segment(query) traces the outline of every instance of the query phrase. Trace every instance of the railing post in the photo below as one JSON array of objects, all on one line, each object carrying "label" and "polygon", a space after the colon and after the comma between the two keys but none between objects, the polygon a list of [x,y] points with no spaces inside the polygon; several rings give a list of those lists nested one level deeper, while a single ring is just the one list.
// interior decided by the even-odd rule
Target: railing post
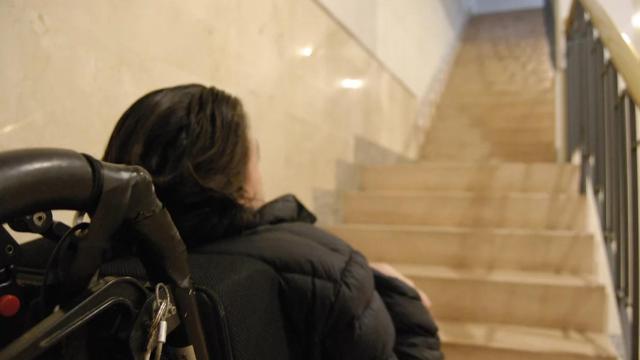
[{"label": "railing post", "polygon": [[630,206],[630,218],[631,222],[629,238],[630,242],[630,271],[631,313],[631,321],[632,327],[631,331],[630,358],[635,360],[639,358],[640,334],[640,225],[638,199],[639,194],[638,171],[638,146],[636,116],[636,105],[632,99],[628,98],[627,105],[627,122],[629,146],[630,158],[629,194]]},{"label": "railing post", "polygon": [[[615,192],[615,170],[614,166],[615,162],[613,151],[614,147],[613,142],[614,142],[612,128],[615,117],[615,106],[618,97],[617,92],[618,87],[617,82],[617,76],[612,63],[608,61],[604,73],[604,87],[603,138],[604,142],[603,163],[604,176],[603,179],[603,194],[602,198],[603,206],[603,216],[602,218],[603,230],[610,254],[611,258],[611,264],[617,264],[617,240],[614,232],[613,219]],[[614,282],[616,289],[618,288],[619,276],[617,269],[613,269]]]},{"label": "railing post", "polygon": [[[567,31],[567,134],[567,158],[571,159],[578,149],[581,153],[580,191],[584,193],[587,179],[591,182],[605,242],[624,338],[625,360],[639,360],[640,323],[640,225],[638,163],[638,147],[636,115],[640,92],[640,58],[633,49],[627,46],[614,25],[595,0],[574,0]],[[625,90],[620,94],[618,78],[624,79]],[[605,52],[609,53],[605,64]]]},{"label": "railing post", "polygon": [[627,145],[625,133],[626,113],[626,108],[625,104],[626,96],[625,92],[617,98],[615,105],[615,115],[614,124],[615,138],[614,145],[615,147],[614,158],[616,166],[615,172],[616,176],[616,203],[614,215],[615,222],[614,223],[616,235],[618,243],[619,272],[620,270],[619,281],[618,296],[625,304],[628,297],[628,267],[629,263],[628,258],[628,195],[627,160],[626,149]]},{"label": "railing post", "polygon": [[593,46],[592,56],[594,65],[592,69],[593,74],[591,75],[594,79],[594,125],[593,130],[594,134],[593,169],[593,186],[597,201],[598,201],[599,213],[602,214],[602,195],[604,183],[604,169],[603,165],[604,153],[604,125],[603,121],[604,117],[603,78],[604,66],[604,49],[601,40],[597,39]]}]

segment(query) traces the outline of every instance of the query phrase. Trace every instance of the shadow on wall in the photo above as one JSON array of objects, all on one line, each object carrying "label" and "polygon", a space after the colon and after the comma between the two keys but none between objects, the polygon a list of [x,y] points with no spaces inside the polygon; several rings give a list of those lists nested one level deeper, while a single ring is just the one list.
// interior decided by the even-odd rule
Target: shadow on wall
[{"label": "shadow on wall", "polygon": [[413,161],[408,157],[404,156],[389,149],[381,146],[365,138],[360,137],[356,137],[354,147],[354,162],[349,162],[339,159],[335,164],[335,189],[313,189],[313,207],[318,218],[318,222],[322,225],[329,225],[340,223],[342,219],[342,204],[341,200],[343,192],[355,191],[359,189],[360,179],[360,171],[361,167],[369,165],[376,165],[408,162]]},{"label": "shadow on wall", "polygon": [[463,1],[444,1],[440,1],[443,11],[447,18],[447,22],[450,26],[452,31],[459,31],[462,27],[465,22],[466,22],[466,18],[460,16],[461,13],[468,13],[468,4]]}]

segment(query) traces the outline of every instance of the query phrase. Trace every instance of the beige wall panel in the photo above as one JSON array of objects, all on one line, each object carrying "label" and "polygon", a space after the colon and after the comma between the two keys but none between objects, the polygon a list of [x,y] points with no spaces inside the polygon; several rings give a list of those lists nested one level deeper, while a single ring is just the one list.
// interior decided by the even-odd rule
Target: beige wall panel
[{"label": "beige wall panel", "polygon": [[[252,130],[261,143],[263,169],[268,196],[272,197],[285,192],[294,192],[313,208],[315,191],[336,191],[336,163],[351,163],[355,160],[356,143],[362,140],[402,157],[414,157],[418,147],[414,137],[417,108],[416,98],[313,0],[218,0],[214,1],[194,0],[177,2],[164,0],[98,1],[60,0],[9,0],[0,2],[0,42],[3,46],[0,56],[0,151],[33,146],[65,147],[100,156],[117,119],[130,104],[141,95],[156,88],[194,82],[218,86],[241,97],[251,118]],[[362,79],[365,85],[359,89],[342,89],[339,82],[345,78]],[[308,46],[314,47],[312,57],[300,56],[299,49]]]}]

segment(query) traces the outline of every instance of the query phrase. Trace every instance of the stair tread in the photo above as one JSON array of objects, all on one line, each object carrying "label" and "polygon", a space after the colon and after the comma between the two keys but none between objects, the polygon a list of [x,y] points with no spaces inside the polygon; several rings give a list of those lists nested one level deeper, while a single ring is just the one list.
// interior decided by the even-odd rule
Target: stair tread
[{"label": "stair tread", "polygon": [[414,198],[425,197],[458,198],[519,198],[526,199],[565,198],[582,198],[581,194],[567,193],[561,193],[546,191],[529,192],[515,191],[496,192],[492,191],[483,192],[462,190],[414,190],[416,189],[406,190],[397,189],[391,190],[375,190],[362,190],[345,192],[350,196],[369,196],[392,197]]},{"label": "stair tread", "polygon": [[397,163],[391,164],[369,165],[364,166],[364,168],[383,168],[381,169],[400,167],[433,167],[456,168],[468,168],[473,169],[492,168],[506,166],[521,166],[525,167],[540,166],[545,166],[563,168],[570,168],[579,169],[578,165],[566,163],[544,162],[545,161],[533,162],[498,161],[476,162],[478,161],[441,161],[435,160],[431,161],[425,160],[420,160],[413,162]]},{"label": "stair tread", "polygon": [[616,359],[617,356],[606,334],[585,332],[559,329],[496,324],[471,323],[448,321],[438,321],[442,343],[447,344],[466,345],[542,353],[561,354],[575,354]]},{"label": "stair tread", "polygon": [[403,225],[389,225],[349,223],[340,225],[326,226],[327,230],[341,238],[367,256],[371,261],[394,262],[454,266],[461,268],[510,269],[529,271],[545,271],[557,273],[593,274],[593,236],[586,231],[566,230],[530,230],[518,228],[492,228]]},{"label": "stair tread", "polygon": [[585,223],[584,216],[586,199],[578,194],[539,192],[518,192],[462,191],[454,190],[434,191],[430,189],[413,191],[370,191],[348,192],[343,195],[344,204],[343,217],[344,222],[383,224],[452,226],[498,227],[532,228],[537,229],[565,229],[572,230],[584,228]]},{"label": "stair tread", "polygon": [[472,234],[480,232],[485,233],[520,235],[528,235],[533,234],[541,236],[586,236],[591,234],[586,231],[572,230],[537,229],[515,228],[502,228],[480,227],[444,226],[422,225],[404,225],[382,224],[370,224],[348,223],[333,225],[327,228],[339,228],[359,230],[382,231],[403,231],[441,233],[467,233]]},{"label": "stair tread", "polygon": [[469,162],[465,163],[445,162],[417,162],[396,164],[363,166],[360,180],[360,189],[366,191],[370,190],[385,191],[467,191],[477,193],[483,192],[500,193],[514,192],[535,193],[564,193],[578,195],[579,170],[576,166],[551,163],[489,163],[485,164]]},{"label": "stair tread", "polygon": [[416,264],[393,263],[392,265],[402,273],[409,277],[428,277],[444,279],[457,280],[461,279],[505,283],[529,284],[536,285],[536,284],[548,286],[552,285],[557,286],[604,287],[604,284],[598,281],[595,276],[587,275],[579,275],[567,273],[557,273],[526,271],[503,269],[478,269]]}]

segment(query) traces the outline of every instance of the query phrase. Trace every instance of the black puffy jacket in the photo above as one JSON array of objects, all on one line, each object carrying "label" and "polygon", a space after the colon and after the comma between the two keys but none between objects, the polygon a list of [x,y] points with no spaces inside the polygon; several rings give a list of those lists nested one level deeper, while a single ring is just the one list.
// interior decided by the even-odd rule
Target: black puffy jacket
[{"label": "black puffy jacket", "polygon": [[426,359],[431,360],[442,359],[436,325],[423,305],[416,291],[399,280],[372,271],[363,255],[338,238],[314,226],[315,217],[290,194],[268,203],[259,210],[259,226],[245,231],[239,236],[210,243],[190,251],[200,254],[239,256],[262,262],[275,271],[278,278],[280,299],[291,357],[295,359]]}]

